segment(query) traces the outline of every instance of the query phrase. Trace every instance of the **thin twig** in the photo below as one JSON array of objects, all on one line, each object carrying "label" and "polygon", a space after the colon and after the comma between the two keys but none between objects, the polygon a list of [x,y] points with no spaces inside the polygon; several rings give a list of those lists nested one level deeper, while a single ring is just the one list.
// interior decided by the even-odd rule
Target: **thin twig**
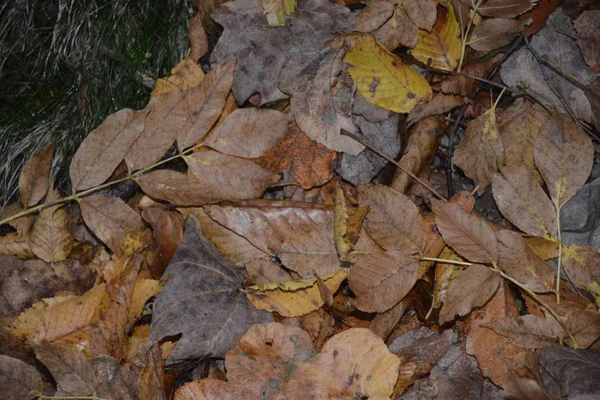
[{"label": "thin twig", "polygon": [[417,182],[424,186],[426,188],[442,201],[447,202],[447,200],[432,187],[418,177],[410,171],[405,168],[392,158],[388,156],[384,153],[365,142],[358,136],[343,129],[341,129],[341,134],[349,137],[355,140],[373,152],[391,163],[406,173]]}]

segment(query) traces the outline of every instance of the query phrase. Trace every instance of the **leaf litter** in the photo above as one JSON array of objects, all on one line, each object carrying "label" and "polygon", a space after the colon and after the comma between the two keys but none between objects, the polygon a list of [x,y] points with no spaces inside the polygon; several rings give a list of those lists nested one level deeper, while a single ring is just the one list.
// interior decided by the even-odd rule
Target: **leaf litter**
[{"label": "leaf litter", "polygon": [[[212,66],[198,64],[197,59],[211,51],[206,32],[196,16],[190,26],[191,54],[174,68],[172,76],[159,80],[146,109],[117,111],[90,133],[75,155],[69,172],[73,193],[64,193],[49,174],[53,150],[51,145],[25,163],[19,182],[20,201],[0,212],[0,317],[3,321],[0,363],[0,389],[12,398],[57,397],[184,399],[293,398],[418,398],[434,387],[439,398],[561,398],[565,393],[583,398],[597,398],[598,345],[600,336],[600,249],[583,226],[579,237],[564,229],[572,209],[590,210],[589,199],[598,176],[594,157],[598,101],[592,81],[597,67],[593,13],[566,2],[563,7],[529,0],[361,2],[234,0],[213,11],[213,19],[225,28],[210,56]],[[584,211],[589,224],[598,224],[592,211]]]}]

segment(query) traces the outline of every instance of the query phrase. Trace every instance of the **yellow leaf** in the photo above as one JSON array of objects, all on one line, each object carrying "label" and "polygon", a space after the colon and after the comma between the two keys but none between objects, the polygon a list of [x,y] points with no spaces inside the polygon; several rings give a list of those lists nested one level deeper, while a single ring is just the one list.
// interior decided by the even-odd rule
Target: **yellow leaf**
[{"label": "yellow leaf", "polygon": [[[246,289],[246,295],[255,308],[272,312],[276,312],[285,317],[294,317],[304,315],[318,309],[323,306],[324,301],[321,297],[319,289],[316,283],[316,278],[311,278],[293,281],[255,285]],[[337,290],[342,281],[348,276],[348,269],[343,269],[322,278],[326,286],[332,294]]]},{"label": "yellow leaf", "polygon": [[427,81],[412,68],[403,64],[401,60],[376,43],[372,36],[365,35],[347,35],[345,41],[348,51],[343,61],[349,65],[348,71],[356,84],[359,92],[370,102],[386,109],[401,113],[408,113],[420,102],[428,101],[432,95],[432,91]]},{"label": "yellow leaf", "polygon": [[267,20],[269,26],[285,26],[285,16],[289,16],[294,11],[297,6],[297,0],[263,0],[263,7]]},{"label": "yellow leaf", "polygon": [[334,231],[336,247],[341,261],[350,261],[351,254],[358,239],[359,235],[364,219],[369,208],[368,206],[359,207],[355,207],[347,201],[346,197],[342,188],[338,185],[335,190],[334,203],[335,201],[334,216]]},{"label": "yellow leaf", "polygon": [[171,71],[172,75],[166,78],[162,78],[158,79],[151,94],[151,99],[159,95],[170,91],[175,88],[177,88],[183,91],[198,85],[205,75],[198,63],[189,58],[186,58],[179,62]]},{"label": "yellow leaf", "polygon": [[431,32],[419,30],[419,38],[415,46],[412,51],[412,56],[426,64],[431,57],[431,67],[446,70],[454,70],[458,63],[461,53],[462,46],[460,38],[460,27],[455,16],[453,7],[449,5],[445,21],[444,18],[439,18]]}]

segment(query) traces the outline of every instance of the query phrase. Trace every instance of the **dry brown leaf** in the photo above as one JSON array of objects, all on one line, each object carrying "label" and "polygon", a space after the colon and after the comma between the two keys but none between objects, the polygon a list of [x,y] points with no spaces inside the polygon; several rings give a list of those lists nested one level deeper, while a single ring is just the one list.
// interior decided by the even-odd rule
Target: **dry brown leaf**
[{"label": "dry brown leaf", "polygon": [[[466,76],[455,74],[457,75],[450,75],[445,77],[441,83],[442,92],[446,94],[455,94],[467,97],[473,93],[474,88],[478,85],[478,81],[474,79],[468,78]],[[500,57],[494,57],[481,62],[473,61],[467,64],[460,70],[465,74],[479,78],[483,78],[493,64]]]},{"label": "dry brown leaf", "polygon": [[210,135],[204,144],[222,153],[245,158],[255,158],[263,156],[265,152],[270,149],[282,138],[288,127],[289,118],[284,114],[276,110],[268,109],[246,108],[234,110],[224,121],[220,123]]},{"label": "dry brown leaf", "polygon": [[85,328],[91,324],[97,308],[105,294],[105,284],[101,284],[95,286],[87,292],[81,296],[73,297],[51,307],[44,315],[38,327],[34,336],[35,343],[49,343],[53,342],[58,344],[73,345],[89,346],[86,333],[84,332]]},{"label": "dry brown leaf", "polygon": [[[433,291],[432,308],[440,308],[451,284],[461,273],[465,269],[461,266],[453,263],[437,262],[435,264],[435,277]],[[440,259],[464,262],[464,259],[459,256],[450,247],[446,246],[439,255]]]},{"label": "dry brown leaf", "polygon": [[31,207],[38,203],[47,193],[49,185],[49,177],[51,164],[54,151],[54,144],[49,144],[37,154],[35,155],[26,162],[19,177],[19,195],[21,204],[25,207]]},{"label": "dry brown leaf", "polygon": [[538,136],[540,128],[551,116],[539,105],[523,98],[517,98],[510,107],[502,111],[497,114],[498,126],[504,149],[504,163],[509,166],[522,167],[528,170],[540,184],[542,182],[542,178],[534,164],[534,145]]},{"label": "dry brown leaf", "polygon": [[192,19],[189,25],[188,33],[188,37],[190,44],[190,51],[189,58],[196,61],[207,53],[209,49],[209,44],[207,34],[203,26],[202,25],[202,21],[200,13],[196,13]]},{"label": "dry brown leaf", "polygon": [[558,253],[559,243],[553,240],[547,240],[540,237],[528,237],[524,239],[526,240],[527,244],[534,253],[543,260],[545,261],[556,258],[558,257]]},{"label": "dry brown leaf", "polygon": [[142,218],[152,226],[154,241],[153,246],[156,255],[149,267],[151,274],[155,279],[159,279],[167,266],[173,255],[183,236],[183,221],[180,214],[167,211],[157,207],[151,207],[142,211]]},{"label": "dry brown leaf", "polygon": [[292,123],[282,140],[270,150],[265,153],[263,157],[259,160],[259,164],[283,176],[278,183],[283,184],[297,184],[306,190],[323,185],[332,179],[333,175],[333,171],[332,164],[337,158],[336,152],[330,150],[321,144],[313,141],[302,132],[295,123]]},{"label": "dry brown leaf", "polygon": [[[499,18],[513,18],[529,10],[537,4],[537,0],[486,0],[477,9],[478,13],[484,16]],[[467,5],[471,5],[471,0],[462,0],[460,1]]]},{"label": "dry brown leaf", "polygon": [[[427,118],[421,121],[413,128],[404,153],[398,164],[415,175],[418,175],[421,170],[429,166],[437,150],[442,135],[444,131],[444,120],[440,116]],[[414,180],[404,171],[398,168],[395,172],[391,187],[401,193],[405,193],[409,186]]]},{"label": "dry brown leaf", "polygon": [[489,268],[485,266],[477,264],[473,264],[460,274],[450,285],[445,295],[439,317],[440,325],[452,320],[457,316],[464,316],[470,313],[472,309],[483,306],[486,303],[493,297],[502,281],[500,276]]},{"label": "dry brown leaf", "polygon": [[66,396],[86,396],[95,394],[96,390],[96,379],[93,371],[83,353],[77,349],[55,344],[35,345],[36,356],[48,369],[57,383],[59,394]]},{"label": "dry brown leaf", "polygon": [[521,347],[533,349],[546,347],[551,345],[564,336],[564,331],[556,320],[552,317],[545,318],[530,314],[521,316],[507,318],[484,324],[482,326],[489,328],[506,337],[514,344]]},{"label": "dry brown leaf", "polygon": [[84,190],[101,184],[108,179],[127,154],[133,144],[140,136],[145,128],[145,121],[148,114],[147,110],[136,111],[129,109],[123,109],[107,117],[101,125],[89,133],[76,152],[70,164],[70,177],[73,188],[77,190]]},{"label": "dry brown leaf", "polygon": [[502,230],[494,233],[498,239],[499,257],[498,266],[509,275],[518,281],[528,289],[538,293],[543,293],[551,291],[554,278],[554,273],[551,268],[532,251],[522,237],[518,233],[507,230]]},{"label": "dry brown leaf", "polygon": [[229,205],[217,205],[205,206],[204,209],[210,218],[243,237],[259,249],[268,254],[278,256],[284,266],[297,272],[303,277],[310,277],[313,270],[320,275],[327,275],[337,271],[340,267],[334,236],[334,212],[333,207],[309,203],[286,201],[255,200]]},{"label": "dry brown leaf", "polygon": [[439,200],[434,199],[431,206],[435,216],[435,221],[442,236],[445,242],[450,246],[458,253],[472,262],[497,264],[498,260],[498,244],[494,233],[489,225],[483,220],[473,215],[468,214],[463,208],[458,205],[451,203],[445,203]]},{"label": "dry brown leaf", "polygon": [[395,8],[393,4],[383,1],[375,1],[364,8],[356,18],[354,22],[353,30],[359,32],[368,33],[373,31],[380,27],[391,18],[394,13]]},{"label": "dry brown leaf", "polygon": [[494,18],[484,20],[472,30],[468,44],[472,48],[477,51],[487,52],[508,44],[523,30],[523,23],[519,20],[503,18]]},{"label": "dry brown leaf", "polygon": [[[30,244],[32,252],[39,258],[47,262],[64,261],[69,255],[73,245],[74,239],[71,233],[71,219],[66,206],[54,206],[42,210],[36,218],[30,232]],[[60,199],[60,192],[54,191],[47,196],[46,203],[53,202]]]},{"label": "dry brown leaf", "polygon": [[204,237],[214,244],[222,256],[237,265],[244,265],[254,260],[263,260],[269,257],[267,254],[251,244],[248,240],[210,218],[202,208],[185,208],[180,210],[186,219],[190,213],[196,216],[200,222],[202,233]]},{"label": "dry brown leaf", "polygon": [[549,198],[531,174],[525,169],[512,166],[501,167],[502,175],[495,174],[492,184],[493,195],[499,210],[510,222],[529,235],[542,237],[548,239],[557,238],[556,213]]},{"label": "dry brown leaf", "polygon": [[370,208],[366,216],[365,223],[365,228],[369,235],[378,245],[387,250],[394,250],[405,245],[407,239],[417,252],[423,252],[426,242],[425,228],[420,211],[414,203],[406,196],[387,186],[370,184],[358,186],[359,203]]},{"label": "dry brown leaf", "polygon": [[[177,391],[175,398],[179,400],[205,398],[235,399],[252,397],[271,399],[296,397],[300,393],[307,398],[350,398],[358,393],[373,399],[389,398],[398,375],[400,361],[397,356],[390,354],[383,341],[367,329],[361,328],[350,329],[334,336],[326,343],[320,353],[316,354],[308,334],[301,329],[276,323],[254,325],[240,340],[236,349],[228,352],[225,360],[228,383],[212,379],[201,380],[185,386]],[[295,365],[291,370],[288,365]]]},{"label": "dry brown leaf", "polygon": [[396,7],[396,8],[391,18],[378,29],[372,32],[371,33],[378,43],[380,44],[390,51],[394,50],[400,45],[410,48],[413,48],[417,43],[419,35],[419,31],[415,24],[410,19],[403,7]]},{"label": "dry brown leaf", "polygon": [[350,287],[356,296],[355,306],[362,311],[371,312],[384,312],[392,308],[404,298],[416,283],[419,264],[416,249],[408,243],[398,243],[388,251],[383,250],[363,231],[356,245],[354,256],[355,263],[351,269],[348,281]]},{"label": "dry brown leaf", "polygon": [[403,0],[402,3],[409,17],[418,28],[430,31],[436,21],[437,12],[436,7],[436,2],[433,0]]},{"label": "dry brown leaf", "polygon": [[156,83],[150,97],[151,99],[160,95],[176,89],[184,91],[199,85],[205,75],[200,65],[189,56],[177,64],[171,71],[171,75],[166,78],[159,78]]},{"label": "dry brown leaf", "polygon": [[580,289],[590,292],[599,302],[600,296],[600,254],[590,246],[576,245],[569,246],[563,245],[562,250],[562,264],[564,271],[568,277],[570,282]]},{"label": "dry brown leaf", "polygon": [[293,280],[293,276],[278,264],[269,260],[259,259],[253,259],[245,265],[249,280],[252,284],[275,283],[284,282]]},{"label": "dry brown leaf", "polygon": [[83,219],[92,232],[110,248],[115,253],[125,255],[131,255],[149,244],[151,240],[151,234],[144,224],[141,217],[121,199],[117,197],[111,197],[100,194],[85,197],[79,202]]},{"label": "dry brown leaf", "polygon": [[411,125],[429,116],[442,114],[462,105],[465,104],[465,99],[459,96],[452,95],[436,94],[430,102],[419,104],[410,112],[407,119],[407,123]]},{"label": "dry brown leaf", "polygon": [[127,149],[125,160],[130,171],[141,169],[151,166],[162,157],[176,140],[179,150],[192,146],[205,136],[218,118],[225,104],[226,99],[232,84],[235,61],[227,64],[215,66],[197,86],[184,92],[179,89],[175,89],[153,98],[143,112],[147,113],[142,131]]},{"label": "dry brown leaf", "polygon": [[336,247],[341,261],[347,261],[351,260],[353,251],[363,225],[364,218],[369,210],[369,206],[358,207],[347,198],[342,187],[338,184],[335,191],[334,218],[334,231]]},{"label": "dry brown leaf", "polygon": [[495,295],[469,324],[466,346],[468,353],[475,356],[480,370],[483,375],[491,379],[493,383],[502,387],[506,385],[516,368],[520,366],[518,360],[529,351],[513,344],[505,337],[482,325],[488,323],[510,317],[519,316],[518,308],[507,284],[503,282]]},{"label": "dry brown leaf", "polygon": [[28,399],[33,397],[31,391],[37,391],[42,392],[43,386],[43,382],[41,376],[34,367],[18,359],[10,357],[6,355],[0,355],[0,393],[7,399]]},{"label": "dry brown leaf", "polygon": [[500,139],[499,133],[496,121],[495,105],[482,115],[469,122],[464,138],[456,150],[454,157],[454,164],[463,170],[467,176],[473,180],[478,187],[478,195],[483,194],[485,188],[490,184],[495,173],[503,162],[504,153],[502,141]]},{"label": "dry brown leaf", "polygon": [[600,12],[597,10],[589,10],[583,12],[574,22],[575,29],[577,30],[577,41],[587,65],[596,73],[600,73],[600,61],[599,57],[600,49],[598,45],[598,38],[600,34],[600,28],[598,23],[600,16]]},{"label": "dry brown leaf", "polygon": [[134,289],[131,298],[127,320],[130,322],[143,313],[146,302],[153,296],[160,292],[164,284],[165,283],[158,280],[141,278],[141,274],[135,283]]},{"label": "dry brown leaf", "polygon": [[540,128],[540,132],[535,144],[534,151],[535,163],[541,174],[556,208],[560,209],[583,185],[589,176],[593,165],[594,148],[590,139],[568,115],[555,115]]}]

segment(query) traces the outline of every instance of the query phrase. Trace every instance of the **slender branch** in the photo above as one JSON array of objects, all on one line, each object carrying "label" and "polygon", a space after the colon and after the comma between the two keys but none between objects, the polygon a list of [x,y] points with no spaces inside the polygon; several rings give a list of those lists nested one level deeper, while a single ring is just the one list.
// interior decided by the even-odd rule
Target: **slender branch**
[{"label": "slender branch", "polygon": [[[495,265],[491,269],[505,279],[511,282],[525,292],[535,301],[548,311],[559,324],[569,337],[573,344],[573,348],[577,349],[577,343],[572,334],[565,325],[564,318],[554,311],[548,304],[538,297],[536,293],[514,278],[501,270]],[[449,264],[453,264],[467,266],[473,265],[472,263],[452,260],[426,257],[420,257],[419,260],[424,260],[435,261]]]},{"label": "slender branch", "polygon": [[376,154],[390,162],[407,174],[430,191],[437,197],[442,201],[447,202],[446,198],[439,194],[435,189],[408,170],[393,159],[364,141],[358,136],[343,129],[341,129],[341,134],[349,137],[355,140]]},{"label": "slender branch", "polygon": [[560,208],[558,204],[558,199],[555,205],[556,211],[557,230],[558,248],[557,274],[556,291],[556,298],[557,304],[560,304],[560,283],[561,279],[562,259],[562,246],[561,233],[560,212]]}]

